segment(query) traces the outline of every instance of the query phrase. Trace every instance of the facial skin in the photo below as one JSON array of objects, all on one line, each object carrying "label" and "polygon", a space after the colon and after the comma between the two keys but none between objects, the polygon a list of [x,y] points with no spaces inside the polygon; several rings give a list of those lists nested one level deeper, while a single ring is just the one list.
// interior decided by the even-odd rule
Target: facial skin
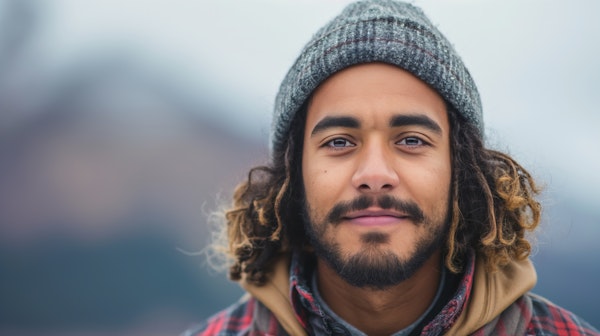
[{"label": "facial skin", "polygon": [[352,286],[379,289],[389,288],[411,278],[433,255],[439,260],[440,249],[446,232],[451,176],[450,131],[446,107],[443,100],[434,90],[411,74],[397,67],[380,63],[369,63],[348,68],[327,79],[314,93],[308,108],[304,134],[302,172],[306,202],[305,217],[306,227],[318,258],[319,272],[332,271]]}]

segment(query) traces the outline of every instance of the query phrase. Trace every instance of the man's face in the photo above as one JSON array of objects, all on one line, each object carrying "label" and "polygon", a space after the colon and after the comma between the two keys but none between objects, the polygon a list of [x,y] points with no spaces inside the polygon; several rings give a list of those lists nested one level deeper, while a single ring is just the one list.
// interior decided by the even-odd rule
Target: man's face
[{"label": "man's face", "polygon": [[348,68],[330,77],[316,90],[308,107],[304,136],[302,163],[302,174],[306,199],[305,226],[318,257],[349,283],[358,287],[384,288],[398,283],[410,277],[442,244],[446,234],[451,176],[450,131],[446,108],[443,100],[436,92],[411,74],[394,66],[378,63],[369,63]]}]

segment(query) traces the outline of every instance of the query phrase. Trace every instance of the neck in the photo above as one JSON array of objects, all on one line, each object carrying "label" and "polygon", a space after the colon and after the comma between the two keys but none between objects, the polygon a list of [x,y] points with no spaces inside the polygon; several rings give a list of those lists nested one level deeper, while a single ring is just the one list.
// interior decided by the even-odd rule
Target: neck
[{"label": "neck", "polygon": [[438,251],[431,256],[419,270],[410,278],[397,285],[381,290],[370,288],[361,288],[353,287],[340,277],[320,258],[317,263],[319,291],[323,299],[335,313],[347,322],[369,335],[388,335],[408,327],[420,317],[432,303],[439,285],[441,271],[440,266],[440,252]]}]

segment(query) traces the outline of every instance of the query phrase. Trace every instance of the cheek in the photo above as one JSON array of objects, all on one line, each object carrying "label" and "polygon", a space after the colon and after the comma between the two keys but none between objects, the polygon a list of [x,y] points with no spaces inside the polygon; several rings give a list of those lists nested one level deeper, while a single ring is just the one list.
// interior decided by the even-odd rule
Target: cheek
[{"label": "cheek", "polygon": [[308,143],[304,143],[304,147],[302,163],[302,176],[307,200],[312,203],[312,199],[319,194],[320,184],[324,180],[323,176],[327,174],[327,170],[320,167],[323,165],[318,158],[318,156],[313,151],[306,149],[311,147]]},{"label": "cheek", "polygon": [[439,211],[447,211],[450,191],[451,183],[451,170],[449,161],[447,165],[441,165],[432,171],[431,180],[429,188],[431,195],[429,196],[433,199],[433,203],[438,205],[432,210]]},{"label": "cheek", "polygon": [[328,212],[336,203],[340,201],[346,185],[348,185],[347,180],[347,176],[341,167],[323,167],[326,165],[311,165],[303,164],[303,178],[305,194],[306,199],[313,211],[320,216]]},{"label": "cheek", "polygon": [[331,175],[326,171],[328,170],[304,168],[303,173],[304,186],[307,200],[314,206],[318,201],[326,195],[325,191],[329,187],[328,182],[328,175]]},{"label": "cheek", "polygon": [[451,176],[450,160],[426,165],[421,165],[405,169],[406,172],[410,172],[411,177],[406,176],[405,180],[410,187],[411,193],[420,199],[424,204],[430,204],[432,208],[438,208],[441,203],[446,203],[450,192]]}]

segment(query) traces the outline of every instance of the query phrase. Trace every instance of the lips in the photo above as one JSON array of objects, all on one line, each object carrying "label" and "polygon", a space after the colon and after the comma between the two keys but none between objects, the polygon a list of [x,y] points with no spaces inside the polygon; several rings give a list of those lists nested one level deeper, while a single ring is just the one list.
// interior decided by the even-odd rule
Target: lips
[{"label": "lips", "polygon": [[[423,212],[415,202],[408,200],[403,200],[386,194],[378,197],[374,197],[367,195],[363,195],[350,201],[343,201],[336,204],[329,212],[326,218],[328,222],[334,225],[344,222],[353,221],[357,223],[376,224],[378,223],[387,224],[391,221],[397,221],[409,219],[413,224],[418,225],[424,221],[425,217]],[[364,216],[367,219],[359,219]]]},{"label": "lips", "polygon": [[349,213],[343,218],[348,221],[354,224],[365,226],[388,225],[397,223],[400,221],[405,220],[411,217],[403,213],[398,212],[391,210],[364,210],[362,211],[357,211]]}]

